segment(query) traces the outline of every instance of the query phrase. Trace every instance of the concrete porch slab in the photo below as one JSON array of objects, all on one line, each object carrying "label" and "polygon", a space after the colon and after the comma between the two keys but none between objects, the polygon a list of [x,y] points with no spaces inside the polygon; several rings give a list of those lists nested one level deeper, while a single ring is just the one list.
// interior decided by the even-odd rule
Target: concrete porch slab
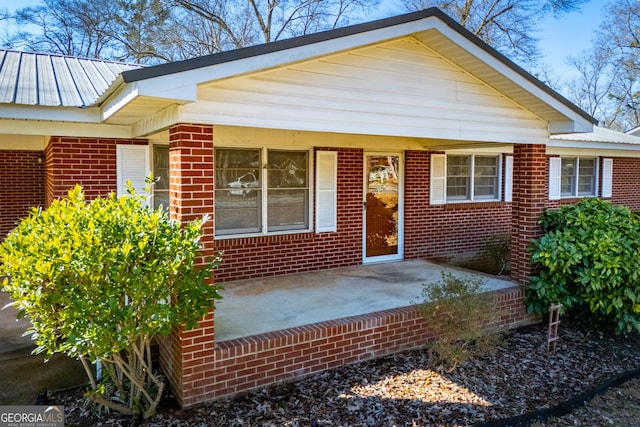
[{"label": "concrete porch slab", "polygon": [[478,276],[487,281],[485,287],[486,291],[515,287],[515,282],[476,272],[448,267],[421,260],[408,260],[334,269],[272,277],[229,282],[224,284],[223,299],[217,303],[215,314],[215,338],[218,342],[300,326],[412,305],[421,300],[422,285],[439,281],[443,271],[464,277]]}]

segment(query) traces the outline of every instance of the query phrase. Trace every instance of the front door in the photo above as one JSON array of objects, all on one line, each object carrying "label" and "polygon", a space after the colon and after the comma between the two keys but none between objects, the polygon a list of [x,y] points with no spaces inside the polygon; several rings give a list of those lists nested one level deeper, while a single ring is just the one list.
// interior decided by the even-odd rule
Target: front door
[{"label": "front door", "polygon": [[373,262],[402,259],[403,252],[402,243],[403,239],[402,232],[402,190],[401,157],[397,154],[365,154],[364,223],[363,258],[365,262]]}]

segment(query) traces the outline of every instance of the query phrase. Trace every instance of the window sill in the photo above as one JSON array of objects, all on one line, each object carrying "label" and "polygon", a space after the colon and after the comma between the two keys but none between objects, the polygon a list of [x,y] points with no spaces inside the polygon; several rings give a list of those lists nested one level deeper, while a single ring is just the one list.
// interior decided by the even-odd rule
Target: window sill
[{"label": "window sill", "polygon": [[308,229],[304,229],[300,230],[296,230],[282,231],[266,233],[253,233],[237,234],[217,236],[214,237],[214,240],[218,241],[238,239],[242,239],[245,238],[250,239],[267,237],[278,236],[302,235],[314,233],[314,230]]},{"label": "window sill", "polygon": [[466,209],[493,208],[502,207],[512,204],[510,202],[501,201],[497,200],[494,200],[492,201],[468,201],[452,202],[448,202],[443,205],[447,210]]}]

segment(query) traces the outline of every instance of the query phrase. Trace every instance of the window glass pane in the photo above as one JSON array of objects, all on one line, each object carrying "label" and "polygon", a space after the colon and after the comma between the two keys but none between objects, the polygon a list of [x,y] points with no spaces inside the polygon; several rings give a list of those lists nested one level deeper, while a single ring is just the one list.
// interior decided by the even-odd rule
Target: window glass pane
[{"label": "window glass pane", "polygon": [[262,192],[260,178],[260,149],[216,149],[215,154],[216,175],[215,180],[215,211],[216,235],[248,233],[261,232],[261,204]]},{"label": "window glass pane", "polygon": [[588,196],[595,195],[596,183],[596,159],[579,158],[578,163],[579,167],[578,172],[578,196]]},{"label": "window glass pane", "polygon": [[474,163],[474,199],[498,199],[498,161],[499,157],[495,156],[475,156]]},{"label": "window glass pane", "polygon": [[307,188],[307,156],[309,154],[305,151],[300,152],[282,151],[269,151],[268,172],[268,184],[269,188]]},{"label": "window glass pane", "polygon": [[447,156],[447,200],[470,200],[470,156]]},{"label": "window glass pane", "polygon": [[308,202],[309,198],[307,190],[268,190],[268,231],[304,229],[308,228]]},{"label": "window glass pane", "polygon": [[267,221],[268,231],[304,229],[309,228],[309,199],[308,176],[308,151],[301,151],[269,150],[268,155],[267,188],[267,204],[268,208]]},{"label": "window glass pane", "polygon": [[167,209],[169,208],[169,146],[154,145],[153,148],[153,166],[152,164],[154,178],[157,179],[153,187],[153,196],[154,208],[156,209],[161,206]]},{"label": "window glass pane", "polygon": [[575,196],[576,165],[576,158],[561,158],[561,196]]}]

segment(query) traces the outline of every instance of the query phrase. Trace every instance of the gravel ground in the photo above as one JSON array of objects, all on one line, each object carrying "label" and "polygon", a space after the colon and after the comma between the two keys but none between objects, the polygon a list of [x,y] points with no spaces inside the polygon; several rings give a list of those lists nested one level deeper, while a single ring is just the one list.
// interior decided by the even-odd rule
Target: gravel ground
[{"label": "gravel ground", "polygon": [[[499,420],[554,406],[593,388],[619,373],[640,369],[640,340],[636,336],[623,338],[571,328],[562,324],[556,352],[546,356],[546,325],[537,325],[508,333],[495,352],[466,362],[453,370],[429,369],[427,351],[412,351],[328,371],[299,382],[256,391],[238,398],[219,401],[189,410],[173,409],[166,407],[144,425],[151,426],[466,426]],[[631,380],[596,398],[565,416],[529,424],[533,426],[640,426],[640,383],[636,380]],[[78,392],[58,396],[55,403],[66,405],[67,425],[138,425],[129,419],[112,414],[97,415],[92,409],[83,406],[82,394]]]}]

